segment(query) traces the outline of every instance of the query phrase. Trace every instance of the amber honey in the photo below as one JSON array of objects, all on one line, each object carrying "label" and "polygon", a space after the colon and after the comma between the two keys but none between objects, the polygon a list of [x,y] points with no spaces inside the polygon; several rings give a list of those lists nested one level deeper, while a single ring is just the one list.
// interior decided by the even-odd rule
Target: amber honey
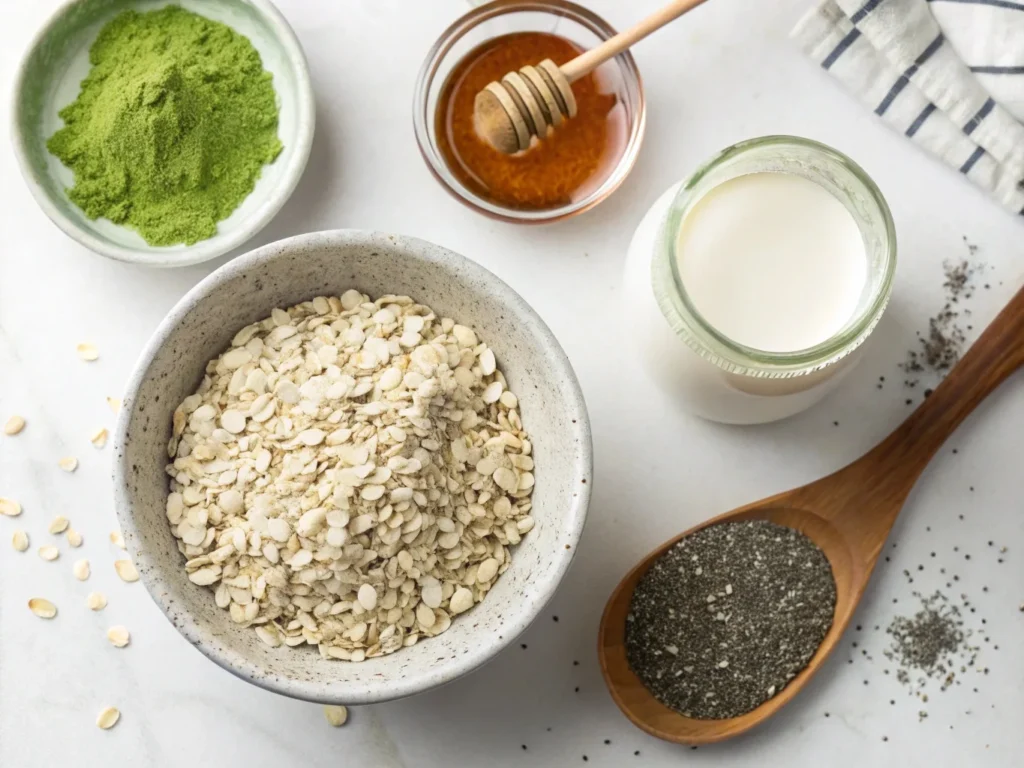
[{"label": "amber honey", "polygon": [[546,210],[568,205],[591,194],[609,175],[625,149],[629,131],[627,112],[618,93],[596,71],[573,83],[578,114],[551,131],[543,141],[534,140],[530,149],[510,156],[498,152],[476,134],[473,117],[475,95],[488,84],[521,67],[550,59],[560,66],[584,50],[565,38],[542,32],[519,32],[493,38],[470,51],[458,62],[441,89],[435,116],[437,143],[445,163],[460,183],[478,196],[502,207],[520,210]]}]

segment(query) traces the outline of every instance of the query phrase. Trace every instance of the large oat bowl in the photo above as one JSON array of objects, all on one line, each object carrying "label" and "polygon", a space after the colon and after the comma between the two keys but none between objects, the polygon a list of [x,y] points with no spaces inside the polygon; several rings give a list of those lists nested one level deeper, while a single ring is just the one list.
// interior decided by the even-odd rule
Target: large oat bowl
[{"label": "large oat bowl", "polygon": [[[286,695],[323,703],[367,704],[415,694],[451,681],[490,660],[529,625],[551,598],[574,556],[585,520],[592,475],[591,437],[585,403],[568,360],[547,327],[523,299],[484,268],[450,251],[417,239],[351,230],[306,234],[264,246],[221,267],[190,291],[168,315],[144,350],[128,385],[116,433],[114,475],[116,511],[131,555],[150,594],[178,630],[207,657],[245,680]],[[351,288],[370,296],[404,295],[471,329],[492,349],[510,390],[518,396],[518,409],[532,445],[535,482],[531,498],[534,526],[511,551],[511,564],[480,603],[453,618],[449,630],[387,655],[358,662],[326,660],[310,645],[272,647],[216,604],[214,590],[191,582],[166,512],[169,489],[167,450],[174,409],[200,385],[207,363],[227,351],[239,330],[270,315],[272,309],[291,307],[319,296],[340,296]]]}]

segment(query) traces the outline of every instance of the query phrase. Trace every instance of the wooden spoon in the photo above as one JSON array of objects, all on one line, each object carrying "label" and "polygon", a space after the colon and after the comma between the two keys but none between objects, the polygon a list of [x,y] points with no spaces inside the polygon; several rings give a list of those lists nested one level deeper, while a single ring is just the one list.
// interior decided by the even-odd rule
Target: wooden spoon
[{"label": "wooden spoon", "polygon": [[[702,523],[656,548],[628,573],[608,599],[599,629],[598,652],[604,679],[617,705],[635,725],[655,736],[673,742],[695,745],[713,743],[738,735],[769,718],[796,695],[836,647],[859,602],[894,521],[915,482],[939,447],[986,396],[1024,363],[1024,289],[1020,290],[939,386],[903,424],[865,456],[833,474],[812,483],[745,506]],[[708,525],[748,519],[764,519],[799,530],[811,538],[829,559],[838,591],[833,625],[810,663],[781,692],[747,714],[730,719],[704,720],[685,717],[657,701],[629,668],[624,644],[625,624],[633,591],[654,560],[683,538]]]},{"label": "wooden spoon", "polygon": [[564,120],[576,116],[576,104],[571,84],[641,39],[705,1],[701,0],[673,0],[664,7],[627,30],[616,35],[559,67],[547,58],[536,66],[527,66],[507,74],[500,81],[493,81],[476,95],[474,105],[474,122],[476,133],[503,154],[511,154],[528,149],[533,136],[544,140],[549,129],[559,126]]}]

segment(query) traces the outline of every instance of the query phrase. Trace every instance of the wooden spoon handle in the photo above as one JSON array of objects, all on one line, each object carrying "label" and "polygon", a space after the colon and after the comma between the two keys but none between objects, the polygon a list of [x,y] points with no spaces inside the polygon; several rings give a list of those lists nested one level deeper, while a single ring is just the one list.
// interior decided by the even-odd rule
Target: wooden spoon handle
[{"label": "wooden spoon handle", "polygon": [[884,470],[905,488],[904,496],[908,493],[922,471],[939,448],[973,410],[1007,378],[1024,364],[1024,288],[1022,288],[996,317],[958,363],[912,415],[893,433],[862,459],[865,464]]},{"label": "wooden spoon handle", "polygon": [[999,314],[946,377],[909,418],[888,437],[860,459],[831,476],[796,491],[806,501],[827,492],[833,502],[841,495],[845,503],[832,503],[829,517],[845,526],[852,525],[867,529],[869,520],[875,523],[883,541],[891,525],[919,476],[939,448],[973,410],[1008,377],[1024,364],[1024,287]]},{"label": "wooden spoon handle", "polygon": [[605,61],[620,53],[638,41],[705,1],[706,0],[673,0],[665,6],[630,28],[617,34],[596,47],[585,52],[563,65],[561,69],[568,81],[572,82],[587,74]]}]

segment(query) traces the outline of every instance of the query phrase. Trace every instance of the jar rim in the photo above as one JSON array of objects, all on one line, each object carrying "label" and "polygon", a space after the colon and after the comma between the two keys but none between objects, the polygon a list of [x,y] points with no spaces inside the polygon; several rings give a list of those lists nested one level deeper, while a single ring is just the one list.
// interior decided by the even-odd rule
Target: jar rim
[{"label": "jar rim", "polygon": [[[867,337],[880,319],[890,297],[896,269],[896,234],[891,212],[879,188],[867,173],[849,157],[828,145],[802,137],[786,135],[769,135],[739,142],[723,149],[703,164],[680,185],[663,220],[660,233],[660,250],[654,256],[661,259],[662,272],[667,272],[673,289],[670,293],[655,289],[656,302],[667,319],[673,313],[680,315],[683,327],[672,326],[694,351],[722,368],[733,372],[757,376],[790,376],[807,374],[833,364],[855,350]],[[772,352],[744,345],[726,336],[708,322],[696,307],[685,287],[679,268],[676,236],[685,217],[707,192],[695,196],[693,190],[706,176],[730,161],[754,149],[794,147],[810,151],[848,172],[865,193],[883,224],[885,249],[880,275],[865,306],[837,333],[820,343],[808,348],[786,352]]]},{"label": "jar rim", "polygon": [[468,207],[491,218],[514,223],[538,224],[558,221],[591,209],[616,191],[634,167],[644,136],[646,124],[646,108],[642,81],[636,61],[628,50],[616,55],[610,62],[618,67],[626,88],[636,102],[630,111],[629,134],[621,155],[602,183],[587,196],[563,206],[540,210],[519,210],[494,204],[473,193],[456,179],[441,156],[431,130],[434,116],[430,111],[430,92],[435,79],[442,71],[442,65],[456,43],[480,24],[505,14],[525,12],[546,13],[571,20],[604,41],[616,35],[616,30],[599,15],[569,0],[493,0],[469,10],[444,30],[428,51],[416,79],[413,98],[413,122],[418,148],[430,172],[446,191]]}]

